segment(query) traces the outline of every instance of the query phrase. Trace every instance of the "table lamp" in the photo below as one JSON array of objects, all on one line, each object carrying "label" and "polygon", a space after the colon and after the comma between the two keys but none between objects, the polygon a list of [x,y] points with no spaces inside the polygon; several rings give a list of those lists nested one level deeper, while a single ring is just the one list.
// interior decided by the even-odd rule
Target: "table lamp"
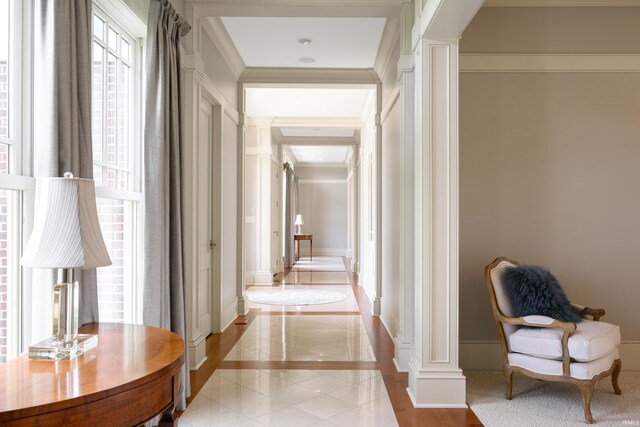
[{"label": "table lamp", "polygon": [[97,345],[97,335],[78,335],[79,283],[76,270],[112,265],[100,228],[97,212],[94,181],[89,179],[74,178],[68,171],[63,178],[46,178],[39,181],[40,199],[39,210],[34,219],[34,227],[20,264],[31,267],[57,269],[57,279],[53,289],[53,336],[29,348],[29,357],[36,359],[72,359],[82,354],[87,350]]},{"label": "table lamp", "polygon": [[297,226],[297,234],[301,234],[301,226],[304,225],[303,217],[300,213],[296,215],[295,224],[293,224]]}]

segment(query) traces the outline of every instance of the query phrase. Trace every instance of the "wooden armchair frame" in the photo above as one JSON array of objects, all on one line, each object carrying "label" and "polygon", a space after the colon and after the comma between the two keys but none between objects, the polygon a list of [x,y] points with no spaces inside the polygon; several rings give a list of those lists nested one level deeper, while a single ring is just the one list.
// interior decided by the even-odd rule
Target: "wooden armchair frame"
[{"label": "wooden armchair frame", "polygon": [[[584,380],[571,377],[570,366],[571,360],[568,348],[569,337],[577,328],[575,323],[556,320],[550,323],[538,323],[528,320],[524,317],[512,318],[506,317],[498,307],[496,295],[490,272],[502,262],[505,261],[518,266],[519,263],[505,257],[499,257],[485,267],[484,273],[489,292],[493,313],[503,355],[503,372],[507,385],[505,396],[508,400],[512,400],[512,391],[513,373],[517,372],[530,377],[546,381],[567,382],[578,386],[582,394],[584,403],[583,408],[586,421],[590,424],[594,422],[590,407],[595,384],[601,379],[612,375],[612,384],[615,394],[620,395],[621,391],[618,385],[618,379],[621,369],[621,358],[616,359],[608,370],[601,373],[588,380]],[[502,324],[561,329],[563,333],[562,338],[562,358],[563,376],[541,374],[519,367],[510,365],[508,356],[509,352],[509,345]],[[595,322],[605,315],[605,310],[578,306],[583,314],[591,317]]]}]

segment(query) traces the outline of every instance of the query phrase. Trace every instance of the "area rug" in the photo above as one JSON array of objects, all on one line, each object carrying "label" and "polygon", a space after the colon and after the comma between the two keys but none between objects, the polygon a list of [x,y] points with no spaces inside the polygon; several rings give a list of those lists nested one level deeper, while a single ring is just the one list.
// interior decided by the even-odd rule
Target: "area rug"
[{"label": "area rug", "polygon": [[[486,427],[546,427],[585,426],[582,397],[577,386],[566,384],[539,381],[514,373],[513,398],[510,402],[504,398],[505,382],[501,372],[465,372],[467,383],[467,400],[470,407]],[[607,426],[640,425],[640,372],[623,371],[619,378],[619,384],[622,390],[622,396],[614,395],[610,377],[603,379],[597,383],[591,406],[591,410],[597,426]]]},{"label": "area rug", "polygon": [[247,292],[247,299],[252,302],[260,304],[288,306],[294,306],[313,305],[335,303],[346,299],[348,297],[340,292],[321,290],[301,290],[296,289],[292,290],[279,290],[263,291]]}]

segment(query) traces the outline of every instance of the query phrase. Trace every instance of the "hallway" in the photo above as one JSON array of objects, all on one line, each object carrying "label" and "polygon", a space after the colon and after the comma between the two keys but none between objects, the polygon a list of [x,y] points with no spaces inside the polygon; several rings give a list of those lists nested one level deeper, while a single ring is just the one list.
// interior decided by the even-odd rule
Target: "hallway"
[{"label": "hallway", "polygon": [[188,427],[205,426],[356,426],[481,425],[470,410],[414,410],[405,391],[407,376],[396,372],[393,362],[393,344],[379,318],[371,316],[368,301],[355,276],[346,267],[351,263],[345,258],[317,257],[312,264],[307,258],[301,259],[282,279],[271,286],[254,286],[247,289],[247,293],[291,289],[328,290],[346,295],[342,301],[322,305],[278,306],[251,303],[246,325],[235,324],[222,334],[210,336],[207,342],[209,358],[197,373],[192,373],[193,395],[189,406],[180,419],[180,423]]}]

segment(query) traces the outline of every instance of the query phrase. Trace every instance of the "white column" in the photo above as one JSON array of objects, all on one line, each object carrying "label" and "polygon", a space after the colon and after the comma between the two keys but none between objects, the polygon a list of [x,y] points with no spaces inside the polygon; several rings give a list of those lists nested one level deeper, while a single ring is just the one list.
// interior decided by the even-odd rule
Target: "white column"
[{"label": "white column", "polygon": [[372,316],[380,316],[381,312],[382,284],[382,185],[382,127],[381,123],[382,105],[382,84],[377,82],[376,89],[375,122],[375,145],[374,149],[375,169],[375,178],[372,184],[375,191],[375,223],[375,285],[376,293],[373,301]]},{"label": "white column", "polygon": [[400,62],[399,73],[401,116],[400,123],[400,133],[402,184],[400,196],[400,292],[399,329],[395,339],[395,347],[394,362],[399,372],[407,372],[409,368],[409,363],[413,341],[415,302],[415,292],[414,269],[416,264],[414,234],[415,234],[414,216],[415,202],[414,170],[415,148],[415,110],[415,88],[412,55],[403,55]]},{"label": "white column", "polygon": [[237,142],[237,156],[238,166],[237,170],[238,190],[237,201],[238,199],[237,220],[238,231],[237,244],[237,314],[242,316],[247,314],[248,310],[244,296],[246,281],[245,277],[246,265],[245,218],[245,117],[245,110],[244,87],[243,83],[238,83],[237,95],[238,111]]},{"label": "white column", "polygon": [[272,244],[271,215],[271,165],[272,161],[271,134],[271,128],[267,125],[257,125],[257,135],[258,139],[257,144],[257,177],[258,181],[257,186],[257,195],[258,199],[256,204],[258,207],[256,215],[257,227],[257,247],[255,281],[256,284],[270,284],[273,280],[273,273],[271,269],[271,248]]},{"label": "white column", "polygon": [[416,150],[416,264],[416,280],[415,347],[409,365],[409,394],[415,407],[465,408],[465,380],[458,362],[458,134],[458,40],[438,41],[421,38],[416,48],[416,92],[419,97],[416,114],[418,131]]}]

